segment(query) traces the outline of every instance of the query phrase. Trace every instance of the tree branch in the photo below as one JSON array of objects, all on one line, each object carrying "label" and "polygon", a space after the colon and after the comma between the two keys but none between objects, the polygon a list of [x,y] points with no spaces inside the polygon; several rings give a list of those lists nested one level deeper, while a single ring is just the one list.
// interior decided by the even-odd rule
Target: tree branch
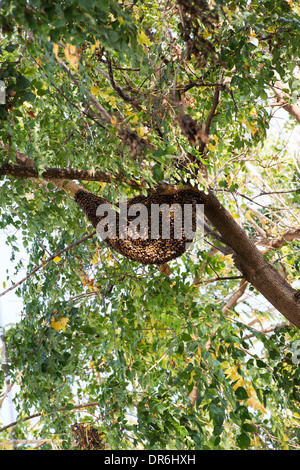
[{"label": "tree branch", "polygon": [[271,248],[277,249],[282,247],[286,242],[288,242],[292,241],[296,239],[300,239],[300,228],[294,230],[290,230],[286,232],[278,239],[272,240],[267,240],[269,241],[268,246]]},{"label": "tree branch", "polygon": [[[220,98],[220,94],[221,90],[225,88],[225,85],[217,85],[215,89],[212,106],[209,113],[206,121],[204,130],[206,135],[209,135],[210,131],[211,124],[217,108]],[[202,142],[199,149],[200,154],[203,155],[205,150],[206,144],[205,142]]]},{"label": "tree branch", "polygon": [[300,304],[298,300],[298,293],[278,272],[274,267],[269,264],[244,231],[222,205],[210,190],[208,194],[201,192],[203,200],[205,214],[221,235],[227,245],[234,251],[235,255],[236,266],[248,282],[252,284],[268,301],[292,323],[300,329]]},{"label": "tree branch", "polygon": [[91,170],[82,170],[67,168],[52,168],[46,167],[44,171],[40,174],[36,169],[30,166],[8,164],[10,163],[4,163],[0,168],[0,177],[5,175],[8,176],[13,176],[17,178],[42,178],[50,182],[53,180],[83,180],[87,181],[110,182],[115,181],[125,183],[134,189],[141,189],[143,186],[143,182],[139,183],[131,180],[121,175],[114,175],[111,173],[98,170],[93,171]]},{"label": "tree branch", "polygon": [[138,102],[133,98],[128,95],[123,89],[115,80],[113,73],[112,64],[110,58],[108,58],[108,63],[109,79],[111,84],[113,88],[117,93],[124,101],[129,103],[136,108],[138,112],[142,111],[142,108]]},{"label": "tree branch", "polygon": [[0,292],[0,297],[15,289],[24,282],[30,277],[47,264],[55,258],[70,250],[76,246],[84,242],[90,238],[92,238],[96,233],[96,231],[93,231],[93,232],[82,238],[76,242],[73,243],[67,247],[60,251],[52,255],[35,268],[26,276],[18,282],[12,286],[1,293]]},{"label": "tree branch", "polygon": [[[85,404],[74,405],[74,407],[70,410],[71,409],[66,410],[66,408],[60,408],[48,414],[53,414],[59,412],[63,412],[68,411],[66,412],[71,412],[78,409],[83,409],[85,408],[98,406],[98,402],[89,402]],[[24,418],[25,419],[20,419],[20,421],[24,422],[41,416],[45,414],[42,412],[40,413],[36,413]],[[1,428],[0,427],[0,432],[15,426],[18,424],[18,421],[15,421]]]},{"label": "tree branch", "polygon": [[[93,105],[99,113],[106,123],[110,124],[111,122],[111,116],[95,98],[94,96],[89,93],[87,93],[89,96],[89,103]],[[81,86],[80,82],[75,76],[74,72],[72,72],[68,66],[57,56],[56,58],[58,63],[67,73],[71,78],[74,83],[79,87]]]},{"label": "tree branch", "polygon": [[[277,100],[277,104],[276,105],[281,107],[285,110],[300,123],[300,103],[299,101],[291,105],[288,101],[289,97],[287,93],[283,90],[285,86],[282,80],[278,79],[273,86],[270,87],[274,93]],[[294,78],[299,80],[300,76],[300,67],[297,66],[294,70],[293,73]]]},{"label": "tree branch", "polygon": [[245,279],[242,279],[240,283],[240,287],[239,288],[230,298],[225,305],[222,310],[223,314],[226,315],[231,308],[235,305],[237,301],[244,293],[246,289],[248,283],[247,282]]}]

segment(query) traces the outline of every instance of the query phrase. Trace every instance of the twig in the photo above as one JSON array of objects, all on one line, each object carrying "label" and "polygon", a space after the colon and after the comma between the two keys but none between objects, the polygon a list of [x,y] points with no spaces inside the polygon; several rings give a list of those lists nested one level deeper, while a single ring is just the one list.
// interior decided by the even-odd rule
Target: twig
[{"label": "twig", "polygon": [[208,284],[216,282],[224,281],[225,280],[229,280],[244,279],[244,277],[242,276],[226,276],[224,277],[217,277],[209,280],[201,281],[201,279],[195,280],[194,284],[197,286],[201,284]]},{"label": "twig", "polygon": [[[14,382],[7,384],[7,388],[5,392],[1,395],[0,406],[0,410],[2,406],[5,399],[11,390],[15,383],[22,375],[22,370],[16,377],[15,382]],[[2,367],[3,369],[3,364]]]},{"label": "twig", "polygon": [[54,254],[44,261],[30,272],[29,274],[14,285],[7,289],[1,293],[0,292],[0,297],[15,289],[16,288],[24,282],[35,273],[42,268],[56,257],[57,257],[73,248],[78,245],[91,238],[96,234],[96,231],[93,231],[93,232],[86,236],[76,242],[75,242],[62,250]]},{"label": "twig", "polygon": [[144,373],[144,377],[154,368],[168,355],[169,351],[173,349],[174,347],[174,345],[173,345],[168,348],[168,349],[151,367]]},{"label": "twig", "polygon": [[[97,406],[99,402],[89,402],[85,404],[74,405],[74,407],[70,410],[71,409],[66,410],[66,408],[60,408],[54,411],[49,413],[49,414],[53,414],[59,412],[63,412],[67,411],[68,412],[84,408]],[[20,421],[24,422],[41,416],[45,416],[44,412],[40,412],[42,413],[36,413],[29,416],[23,419],[18,420]],[[0,432],[15,426],[18,424],[18,421],[15,421],[11,423],[0,428]]]},{"label": "twig", "polygon": [[129,103],[133,105],[137,110],[138,112],[142,111],[142,108],[138,102],[133,98],[128,95],[119,84],[115,81],[112,68],[111,59],[108,57],[107,61],[109,74],[109,79],[111,84],[113,88],[117,93],[124,101]]},{"label": "twig", "polygon": [[46,444],[51,444],[53,443],[53,439],[43,439],[39,440],[31,439],[18,439],[14,440],[0,441],[0,447],[2,447],[10,445],[18,445],[16,444],[25,445],[32,445],[37,444],[39,447]]},{"label": "twig", "polygon": [[[93,105],[99,113],[106,123],[110,124],[111,122],[111,117],[110,115],[98,101],[97,101],[95,97],[87,92],[87,95],[89,95],[89,103]],[[58,63],[67,73],[71,78],[74,83],[79,87],[81,86],[80,82],[75,76],[74,72],[72,72],[70,68],[58,57],[56,57]]]}]

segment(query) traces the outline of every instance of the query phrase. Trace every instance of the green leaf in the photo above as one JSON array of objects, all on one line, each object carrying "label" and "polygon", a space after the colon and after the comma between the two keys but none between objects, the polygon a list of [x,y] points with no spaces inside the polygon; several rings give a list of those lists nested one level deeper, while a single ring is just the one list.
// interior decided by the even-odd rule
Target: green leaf
[{"label": "green leaf", "polygon": [[249,432],[256,432],[257,430],[257,428],[251,424],[249,423],[244,423],[242,426],[242,430],[246,432],[246,433]]},{"label": "green leaf", "polygon": [[35,75],[37,70],[36,69],[35,67],[28,67],[23,70],[23,73],[25,77],[27,76],[30,76]]},{"label": "green leaf", "polygon": [[248,398],[249,398],[247,392],[244,387],[240,386],[235,390],[235,395],[238,400],[244,400]]},{"label": "green leaf", "polygon": [[31,92],[29,92],[25,93],[22,97],[22,101],[24,102],[25,101],[30,102],[34,102],[36,98],[35,94]]},{"label": "green leaf", "polygon": [[29,80],[24,76],[21,76],[17,81],[15,87],[16,90],[23,90],[27,88],[31,85]]},{"label": "green leaf", "polygon": [[82,325],[84,326],[81,326],[80,330],[84,333],[88,335],[96,335],[97,333],[97,329],[93,327],[86,325]]},{"label": "green leaf", "polygon": [[251,443],[250,437],[245,433],[243,432],[237,436],[237,438],[236,442],[239,448],[243,450],[244,450],[248,449]]},{"label": "green leaf", "polygon": [[75,405],[71,403],[69,403],[65,406],[65,410],[71,411],[72,410],[75,408]]},{"label": "green leaf", "polygon": [[153,175],[153,177],[156,182],[159,182],[163,180],[164,178],[164,174],[160,164],[155,164],[152,169]]},{"label": "green leaf", "polygon": [[223,409],[219,407],[213,403],[212,402],[209,406],[209,413],[211,418],[218,427],[221,427],[223,424],[225,417],[224,409]]}]

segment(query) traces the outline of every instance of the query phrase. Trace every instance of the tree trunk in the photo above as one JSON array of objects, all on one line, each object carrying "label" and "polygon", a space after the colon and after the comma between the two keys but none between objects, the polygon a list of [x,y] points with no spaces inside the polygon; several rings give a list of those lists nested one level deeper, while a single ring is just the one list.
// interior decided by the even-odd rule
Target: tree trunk
[{"label": "tree trunk", "polygon": [[235,252],[237,259],[237,266],[244,276],[246,280],[250,283],[281,313],[292,323],[300,329],[300,304],[297,300],[297,291],[290,286],[274,267],[269,264],[246,234],[213,194],[214,193],[210,192],[208,194],[202,193],[205,207],[205,214],[216,228],[222,236],[226,244]]}]

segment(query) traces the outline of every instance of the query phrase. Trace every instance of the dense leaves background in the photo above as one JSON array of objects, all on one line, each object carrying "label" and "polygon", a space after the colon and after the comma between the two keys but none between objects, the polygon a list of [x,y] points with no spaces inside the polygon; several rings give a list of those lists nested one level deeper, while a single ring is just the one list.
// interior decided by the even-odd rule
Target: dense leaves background
[{"label": "dense leaves background", "polygon": [[[154,267],[144,267],[115,254],[94,236],[68,249],[93,231],[72,199],[49,182],[3,177],[0,185],[1,229],[9,231],[8,243],[14,260],[20,238],[29,258],[28,274],[52,255],[67,249],[30,276],[16,290],[24,305],[21,322],[4,330],[7,360],[0,371],[4,397],[8,376],[17,389],[18,425],[3,429],[2,440],[14,439],[39,439],[42,449],[57,447],[68,449],[75,447],[73,425],[80,422],[100,431],[100,448],[117,449],[299,449],[299,369],[292,346],[300,334],[249,286],[240,304],[224,313],[226,302],[239,287],[241,279],[230,258],[217,253],[202,237],[183,257],[171,263],[172,275],[167,278]],[[46,167],[102,170],[132,181],[144,179],[144,190],[163,179],[172,182],[185,179],[199,160],[207,167],[209,184],[235,219],[254,240],[264,232],[275,238],[296,224],[299,213],[299,161],[282,135],[269,133],[274,101],[271,86],[278,80],[282,80],[293,104],[299,97],[299,81],[292,75],[299,59],[300,29],[299,6],[294,1],[229,1],[127,2],[110,0],[47,2],[49,1],[1,1],[0,78],[6,85],[6,105],[0,105],[1,132],[0,163],[16,163],[16,149],[29,157],[41,175]],[[201,147],[188,140],[180,128],[178,101],[184,106],[184,112],[200,123],[207,122],[217,84],[222,84],[221,98],[212,120],[204,159]],[[265,255],[296,286],[299,279],[299,240],[295,240]],[[115,202],[120,195],[135,196],[132,186],[113,179],[109,182],[83,182],[88,189]],[[19,280],[23,262],[17,264],[15,279],[8,279],[4,289]],[[195,157],[188,167],[177,164],[187,154]],[[197,184],[205,189],[205,181],[199,176]],[[295,123],[287,119],[287,133]],[[128,128],[135,136],[128,138]]]}]

